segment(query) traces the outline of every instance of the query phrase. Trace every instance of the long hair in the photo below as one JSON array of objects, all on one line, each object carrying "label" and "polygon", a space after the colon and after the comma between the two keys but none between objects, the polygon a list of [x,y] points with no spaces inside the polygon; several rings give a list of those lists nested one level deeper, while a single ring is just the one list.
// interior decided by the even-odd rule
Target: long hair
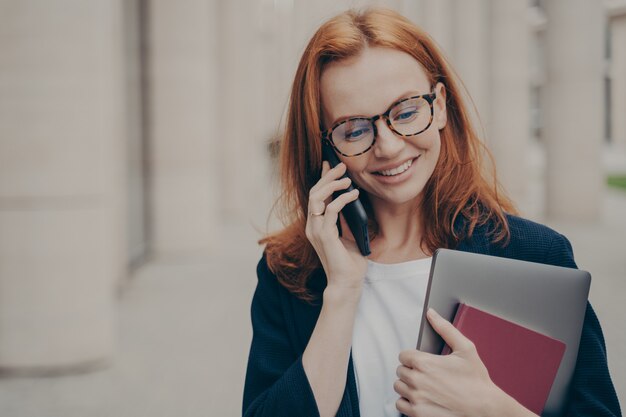
[{"label": "long hair", "polygon": [[[431,253],[438,248],[454,248],[461,240],[471,237],[476,226],[490,223],[489,235],[493,242],[505,245],[510,235],[504,212],[515,212],[511,201],[500,192],[493,168],[489,181],[483,171],[481,159],[483,151],[492,160],[491,156],[480,140],[471,124],[468,113],[460,95],[457,79],[444,57],[427,33],[399,14],[388,9],[370,8],[362,11],[350,10],[336,16],[323,24],[309,42],[299,62],[291,92],[284,133],[280,144],[279,167],[281,194],[274,205],[279,207],[284,229],[264,236],[258,243],[266,245],[265,252],[268,266],[284,287],[301,299],[311,303],[317,296],[307,285],[314,271],[322,267],[317,254],[305,235],[309,191],[321,176],[322,155],[320,138],[322,114],[320,95],[320,77],[325,65],[331,62],[356,56],[367,46],[387,47],[402,51],[412,56],[421,64],[432,85],[442,81],[446,89],[447,124],[441,131],[441,151],[433,173],[424,188],[421,208],[423,227],[422,248]],[[375,238],[377,227],[366,192],[362,192],[360,198],[368,212],[370,235]]]}]

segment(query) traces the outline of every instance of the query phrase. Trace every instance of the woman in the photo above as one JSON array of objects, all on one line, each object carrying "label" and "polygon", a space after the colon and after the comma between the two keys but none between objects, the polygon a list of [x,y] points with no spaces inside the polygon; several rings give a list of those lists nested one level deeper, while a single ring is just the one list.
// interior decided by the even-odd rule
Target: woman
[{"label": "woman", "polygon": [[[259,241],[267,246],[257,269],[258,283],[251,307],[253,334],[243,399],[244,416],[428,416],[526,416],[534,415],[493,384],[473,345],[448,322],[430,310],[427,320],[453,349],[451,356],[431,355],[414,350],[431,256],[438,247],[448,248],[576,268],[568,239],[544,226],[516,217],[510,201],[497,189],[495,180],[485,180],[480,162],[482,146],[469,121],[454,75],[429,36],[394,11],[371,9],[360,13],[348,10],[322,25],[309,43],[301,59],[293,85],[285,135],[280,150],[286,228]],[[608,372],[602,331],[592,308],[588,305],[578,359],[566,415],[619,416],[619,405]],[[370,218],[371,256],[362,257],[340,212],[346,204],[360,197]],[[343,163],[332,169],[321,157],[322,140],[329,141]],[[339,178],[347,170],[357,189],[332,200],[333,191],[346,189],[352,180]],[[340,237],[337,222],[344,232]]]}]

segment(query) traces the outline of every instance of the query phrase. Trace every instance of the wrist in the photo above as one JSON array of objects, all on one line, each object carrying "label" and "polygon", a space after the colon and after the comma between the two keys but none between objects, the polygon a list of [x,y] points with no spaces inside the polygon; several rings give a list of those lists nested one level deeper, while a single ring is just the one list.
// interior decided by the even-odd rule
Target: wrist
[{"label": "wrist", "polygon": [[350,302],[357,303],[360,298],[362,290],[362,286],[346,286],[338,284],[329,284],[325,289],[323,293],[323,298],[325,303],[331,302],[350,303]]}]

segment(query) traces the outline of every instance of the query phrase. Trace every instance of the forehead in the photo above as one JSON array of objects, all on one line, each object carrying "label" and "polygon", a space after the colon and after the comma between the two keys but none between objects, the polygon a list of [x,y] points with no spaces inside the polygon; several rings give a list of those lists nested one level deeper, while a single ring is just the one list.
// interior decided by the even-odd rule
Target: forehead
[{"label": "forehead", "polygon": [[355,57],[331,63],[325,67],[321,75],[320,88],[324,126],[329,127],[332,122],[340,118],[355,115],[372,115],[384,112],[393,101],[408,93],[426,93],[430,91],[430,84],[427,75],[421,65],[409,54],[394,49],[378,47],[366,47],[362,53]]}]

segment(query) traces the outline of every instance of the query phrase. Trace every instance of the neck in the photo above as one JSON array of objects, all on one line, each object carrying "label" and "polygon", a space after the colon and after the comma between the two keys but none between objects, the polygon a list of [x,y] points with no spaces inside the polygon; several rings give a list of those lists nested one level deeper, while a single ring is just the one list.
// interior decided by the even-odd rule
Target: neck
[{"label": "neck", "polygon": [[430,256],[421,249],[420,244],[423,232],[421,221],[421,210],[419,206],[420,200],[414,200],[399,204],[395,204],[373,198],[371,202],[378,228],[378,235],[371,241],[372,254],[369,259],[390,263],[406,261]]}]

